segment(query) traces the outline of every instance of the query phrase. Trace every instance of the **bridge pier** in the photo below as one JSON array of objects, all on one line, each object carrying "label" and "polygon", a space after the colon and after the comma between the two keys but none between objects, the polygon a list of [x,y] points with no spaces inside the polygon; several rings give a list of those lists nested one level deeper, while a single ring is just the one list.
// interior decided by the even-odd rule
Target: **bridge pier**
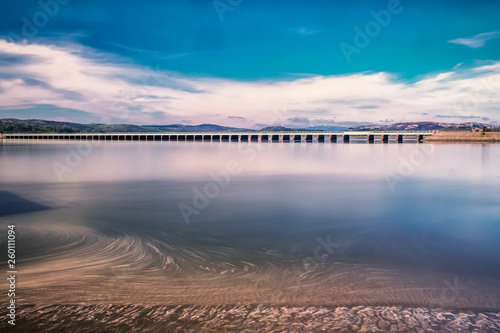
[{"label": "bridge pier", "polygon": [[350,140],[350,136],[348,135],[343,135],[343,143],[349,143]]}]

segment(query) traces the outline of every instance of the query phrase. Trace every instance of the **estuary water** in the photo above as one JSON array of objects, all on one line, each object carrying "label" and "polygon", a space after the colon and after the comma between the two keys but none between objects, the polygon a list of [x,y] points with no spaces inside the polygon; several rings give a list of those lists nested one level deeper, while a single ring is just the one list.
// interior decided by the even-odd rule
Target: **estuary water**
[{"label": "estuary water", "polygon": [[384,144],[165,142],[76,142],[4,140],[0,147],[0,222],[2,242],[6,239],[7,224],[15,224],[17,232],[18,303],[28,305],[117,305],[181,307],[241,306],[296,307],[400,307],[499,312],[500,302],[500,144]]}]

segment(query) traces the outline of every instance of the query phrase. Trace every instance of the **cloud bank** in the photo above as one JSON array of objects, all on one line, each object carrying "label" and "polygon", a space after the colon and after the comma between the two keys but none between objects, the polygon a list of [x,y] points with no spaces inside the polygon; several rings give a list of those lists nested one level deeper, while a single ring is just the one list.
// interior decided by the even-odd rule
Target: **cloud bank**
[{"label": "cloud bank", "polygon": [[415,82],[403,82],[393,74],[382,72],[353,73],[349,75],[309,76],[285,80],[241,81],[226,79],[183,75],[164,69],[152,69],[133,64],[129,60],[74,44],[63,47],[51,45],[11,43],[0,39],[0,118],[39,114],[38,118],[58,120],[88,122],[154,124],[185,123],[217,123],[222,125],[253,127],[259,124],[308,124],[315,125],[354,122],[378,122],[382,119],[390,119],[395,122],[431,120],[444,117],[449,121],[461,121],[467,116],[500,121],[500,108],[498,99],[500,88],[500,62],[485,62],[468,69],[457,67],[448,72],[428,75]]}]

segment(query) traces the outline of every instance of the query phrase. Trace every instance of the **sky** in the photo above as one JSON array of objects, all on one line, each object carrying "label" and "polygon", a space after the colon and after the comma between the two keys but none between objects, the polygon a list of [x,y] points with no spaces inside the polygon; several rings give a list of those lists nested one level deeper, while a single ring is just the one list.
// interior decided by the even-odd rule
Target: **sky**
[{"label": "sky", "polygon": [[192,124],[210,123],[235,127],[256,128],[272,125],[295,127],[331,126],[350,126],[369,123],[382,124],[411,121],[464,122],[480,122],[500,125],[500,0],[461,1],[389,0],[383,1],[333,0],[178,0],[174,1],[20,0],[0,2],[0,118],[41,119],[87,123]]}]

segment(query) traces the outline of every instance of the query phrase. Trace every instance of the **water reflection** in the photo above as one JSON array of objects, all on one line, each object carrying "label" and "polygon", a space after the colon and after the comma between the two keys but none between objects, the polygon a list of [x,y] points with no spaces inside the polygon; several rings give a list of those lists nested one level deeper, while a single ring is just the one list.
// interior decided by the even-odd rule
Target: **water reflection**
[{"label": "water reflection", "polygon": [[72,182],[173,179],[206,179],[209,171],[225,170],[228,162],[234,160],[244,167],[244,176],[271,175],[341,175],[374,178],[385,178],[387,173],[398,173],[405,165],[410,164],[410,177],[442,179],[451,175],[459,179],[487,179],[492,180],[500,175],[498,167],[500,161],[499,146],[486,144],[378,144],[372,145],[360,144],[252,143],[235,143],[151,142],[80,142],[8,140],[1,147],[0,170],[0,182],[26,181],[45,182],[61,181]]},{"label": "water reflection", "polygon": [[[22,296],[26,302],[53,304],[63,302],[87,303],[196,304],[232,304],[236,303],[362,305],[375,304],[483,308],[498,308],[500,285],[499,213],[500,209],[499,170],[500,146],[496,145],[354,144],[273,144],[114,142],[97,145],[85,150],[76,143],[48,143],[10,142],[0,147],[0,179],[3,190],[52,209],[0,216],[0,224],[15,223],[22,234],[19,238],[19,255],[26,291]],[[60,181],[54,169],[54,161],[69,169]],[[180,208],[181,203],[195,211],[187,224]],[[217,191],[205,192],[207,184],[217,184],[215,175],[224,180]],[[456,290],[452,297],[440,297],[449,294],[451,284]],[[236,165],[238,172],[230,173],[228,164]]]}]

